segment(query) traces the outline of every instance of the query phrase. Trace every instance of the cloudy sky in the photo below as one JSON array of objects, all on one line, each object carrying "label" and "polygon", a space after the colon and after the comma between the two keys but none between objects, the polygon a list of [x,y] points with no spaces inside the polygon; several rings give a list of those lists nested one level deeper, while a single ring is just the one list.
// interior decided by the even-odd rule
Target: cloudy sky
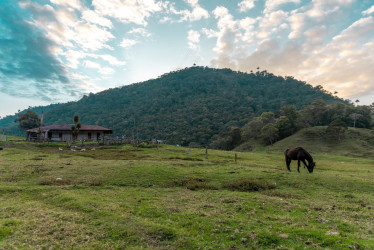
[{"label": "cloudy sky", "polygon": [[282,76],[293,76],[314,85],[321,85],[330,92],[338,91],[339,96],[353,100],[359,99],[361,104],[371,104],[374,100],[374,0],[190,0],[165,1],[161,0],[0,0],[0,116],[14,114],[17,110],[33,106],[79,99],[84,94],[154,78],[170,71],[189,66],[194,64],[220,68],[225,67],[248,72],[257,68]]}]

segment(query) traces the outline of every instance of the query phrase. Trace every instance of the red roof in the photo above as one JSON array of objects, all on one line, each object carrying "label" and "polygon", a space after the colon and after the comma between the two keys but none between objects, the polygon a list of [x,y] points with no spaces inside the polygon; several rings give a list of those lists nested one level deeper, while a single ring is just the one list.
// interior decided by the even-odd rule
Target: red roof
[{"label": "red roof", "polygon": [[[47,132],[52,130],[57,131],[71,131],[72,129],[72,125],[51,125],[47,126],[39,127],[35,128],[26,130],[26,132],[38,132],[39,130],[42,132]],[[110,133],[112,132],[112,130],[101,126],[95,125],[81,125],[80,131],[106,131]]]}]

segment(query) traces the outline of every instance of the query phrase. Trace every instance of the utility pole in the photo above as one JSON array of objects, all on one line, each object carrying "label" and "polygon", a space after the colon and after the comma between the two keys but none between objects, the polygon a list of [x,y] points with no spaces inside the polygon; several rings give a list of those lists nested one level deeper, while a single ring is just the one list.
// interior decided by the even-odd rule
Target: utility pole
[{"label": "utility pole", "polygon": [[135,127],[135,118],[133,119],[133,123],[132,136],[132,141],[134,142],[135,137],[134,139]]}]

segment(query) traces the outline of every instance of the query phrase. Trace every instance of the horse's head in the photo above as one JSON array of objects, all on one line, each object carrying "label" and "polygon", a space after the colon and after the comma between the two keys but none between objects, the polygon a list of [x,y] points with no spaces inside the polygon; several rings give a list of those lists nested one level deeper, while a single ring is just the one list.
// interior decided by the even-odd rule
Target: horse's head
[{"label": "horse's head", "polygon": [[312,173],[314,168],[316,165],[316,163],[314,162],[312,162],[307,166],[309,173]]}]

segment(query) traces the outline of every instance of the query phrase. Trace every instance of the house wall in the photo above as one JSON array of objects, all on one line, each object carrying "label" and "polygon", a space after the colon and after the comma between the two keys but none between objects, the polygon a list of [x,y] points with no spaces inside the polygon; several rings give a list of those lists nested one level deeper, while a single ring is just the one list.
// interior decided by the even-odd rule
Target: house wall
[{"label": "house wall", "polygon": [[[104,134],[104,132],[100,131],[79,131],[78,135],[76,140],[95,141],[97,141],[98,137],[98,135],[102,137]],[[71,131],[52,131],[51,134],[52,135],[50,139],[53,141],[69,141],[73,140],[73,136]],[[48,133],[46,133],[46,139],[48,139]]]}]

